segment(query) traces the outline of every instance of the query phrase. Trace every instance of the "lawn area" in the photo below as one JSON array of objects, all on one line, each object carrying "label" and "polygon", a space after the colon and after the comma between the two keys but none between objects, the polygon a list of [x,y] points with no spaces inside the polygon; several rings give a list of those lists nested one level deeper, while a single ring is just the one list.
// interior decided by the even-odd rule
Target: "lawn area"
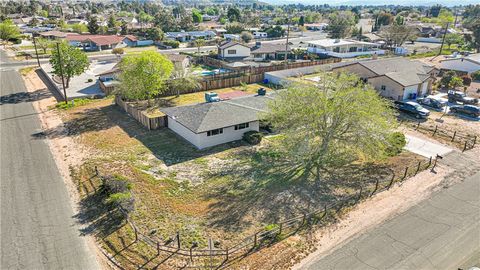
[{"label": "lawn area", "polygon": [[182,246],[189,246],[195,241],[202,247],[206,247],[209,238],[220,243],[220,247],[229,247],[256,231],[272,224],[345,197],[358,191],[361,185],[374,186],[376,179],[387,179],[393,171],[400,176],[407,165],[413,166],[421,158],[409,152],[404,152],[397,156],[375,164],[358,163],[323,175],[321,184],[292,176],[290,166],[276,161],[278,157],[265,146],[275,142],[275,137],[266,137],[260,146],[251,146],[240,141],[199,151],[167,129],[148,131],[114,105],[110,99],[93,101],[67,110],[58,110],[64,121],[68,131],[57,136],[72,136],[81,148],[85,148],[87,153],[82,166],[70,170],[82,196],[82,212],[80,221],[91,225],[85,230],[104,240],[104,248],[115,255],[122,250],[124,255],[115,257],[123,265],[133,264],[139,266],[149,259],[144,257],[154,251],[139,242],[125,249],[132,237],[132,231],[120,223],[106,204],[104,194],[100,192],[101,180],[95,176],[95,166],[101,175],[119,174],[127,178],[132,185],[132,191],[135,201],[135,210],[129,215],[141,232],[163,241],[180,231]]},{"label": "lawn area", "polygon": [[214,92],[219,94],[222,93],[227,93],[235,91],[242,91],[249,94],[256,94],[258,89],[262,87],[268,91],[272,91],[272,89],[268,87],[261,84],[251,84],[244,86],[240,86],[218,89],[214,90],[204,91],[186,94],[183,94],[179,96],[169,96],[160,98],[156,102],[156,106],[149,108],[145,110],[149,117],[154,117],[163,115],[163,113],[159,111],[159,108],[164,107],[169,107],[187,105],[205,102],[205,96],[204,96],[206,92]]}]

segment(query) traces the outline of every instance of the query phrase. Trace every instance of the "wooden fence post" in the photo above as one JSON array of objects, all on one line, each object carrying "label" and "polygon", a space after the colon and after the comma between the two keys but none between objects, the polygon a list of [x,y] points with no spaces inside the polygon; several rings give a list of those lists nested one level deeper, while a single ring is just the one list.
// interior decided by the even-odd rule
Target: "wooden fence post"
[{"label": "wooden fence post", "polygon": [[138,234],[136,226],[132,224],[132,226],[134,230],[135,238],[135,242],[139,241],[138,240]]},{"label": "wooden fence post", "polygon": [[375,188],[372,193],[371,193],[369,197],[373,196],[377,190],[379,185],[379,180],[377,177],[376,181]]},{"label": "wooden fence post", "polygon": [[421,164],[421,161],[419,161],[418,164],[417,169],[415,173],[416,176],[418,172],[419,172]]},{"label": "wooden fence post", "polygon": [[253,248],[255,248],[257,245],[257,236],[258,232],[257,231],[254,235],[254,244]]},{"label": "wooden fence post", "polygon": [[476,142],[477,138],[477,135],[475,135],[474,138],[472,148],[475,147]]},{"label": "wooden fence post", "polygon": [[432,156],[430,156],[429,160],[429,164],[427,168],[431,166],[432,160]]},{"label": "wooden fence post", "polygon": [[403,181],[406,177],[408,172],[408,165],[405,170],[405,171],[404,175],[402,179]]},{"label": "wooden fence post", "polygon": [[436,124],[435,129],[432,136],[435,136],[436,133],[438,128],[438,124],[437,126]]},{"label": "wooden fence post", "polygon": [[359,196],[358,194],[357,202],[360,201],[362,195],[363,187],[362,185],[360,188]]},{"label": "wooden fence post", "polygon": [[327,213],[327,206],[325,203],[324,209],[324,213],[322,217],[320,218],[322,219],[326,217]]},{"label": "wooden fence post", "polygon": [[466,140],[464,146],[464,147],[462,151],[463,152],[465,152],[467,148],[468,140]]},{"label": "wooden fence post", "polygon": [[160,254],[160,244],[157,240],[157,256],[161,255]]},{"label": "wooden fence post", "polygon": [[280,223],[279,226],[279,234],[278,232],[279,236],[282,232],[283,227],[283,223]]},{"label": "wooden fence post", "polygon": [[395,173],[393,173],[392,178],[387,188],[387,190],[389,190],[393,184],[394,182],[395,177]]},{"label": "wooden fence post", "polygon": [[177,242],[177,246],[179,250],[181,248],[180,235],[180,234],[177,230],[176,236]]},{"label": "wooden fence post", "polygon": [[419,127],[421,122],[419,121],[418,120],[417,126],[415,130],[418,130]]},{"label": "wooden fence post", "polygon": [[453,142],[456,136],[457,131],[455,130],[451,140],[451,142]]}]

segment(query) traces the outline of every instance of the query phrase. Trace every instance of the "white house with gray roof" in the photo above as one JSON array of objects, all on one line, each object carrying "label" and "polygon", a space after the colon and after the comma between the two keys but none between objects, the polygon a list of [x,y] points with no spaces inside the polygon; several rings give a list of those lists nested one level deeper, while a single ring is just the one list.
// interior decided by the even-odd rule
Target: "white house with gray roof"
[{"label": "white house with gray roof", "polygon": [[234,141],[241,140],[244,133],[250,131],[259,131],[259,114],[267,111],[267,101],[272,99],[272,94],[268,94],[264,96],[258,95],[238,98],[225,101],[206,103],[202,103],[193,105],[165,108],[160,110],[167,115],[167,127],[199,149],[202,149]]},{"label": "white house with gray roof", "polygon": [[374,60],[358,61],[337,67],[332,68],[333,71],[345,71],[353,73],[357,75],[372,85],[379,93],[382,96],[396,100],[414,99],[417,97],[424,96],[430,93],[435,77],[440,71],[433,66],[417,61],[411,61],[402,57],[389,58]]}]

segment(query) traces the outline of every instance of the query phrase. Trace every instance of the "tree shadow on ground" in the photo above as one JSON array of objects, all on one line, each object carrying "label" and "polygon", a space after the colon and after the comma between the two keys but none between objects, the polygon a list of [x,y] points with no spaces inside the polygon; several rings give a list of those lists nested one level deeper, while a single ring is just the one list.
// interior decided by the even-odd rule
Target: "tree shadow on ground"
[{"label": "tree shadow on ground", "polygon": [[332,203],[359,192],[361,187],[374,186],[377,178],[382,182],[387,180],[392,174],[391,170],[385,165],[369,164],[353,164],[322,173],[321,182],[316,182],[310,177],[306,178],[288,162],[257,159],[253,152],[247,150],[243,153],[244,157],[240,163],[233,163],[218,172],[213,172],[210,177],[234,176],[231,180],[209,191],[204,195],[205,199],[215,201],[210,207],[208,217],[211,226],[221,228],[230,231],[237,231],[241,228],[254,225],[252,220],[265,224],[276,223],[317,209],[321,209],[327,204]]},{"label": "tree shadow on ground", "polygon": [[48,98],[50,98],[52,95],[48,89],[41,89],[31,92],[21,92],[0,96],[0,105],[9,104],[15,104],[27,102],[32,102]]},{"label": "tree shadow on ground", "polygon": [[119,210],[119,208],[106,202],[107,194],[103,189],[98,189],[98,190],[88,195],[81,200],[79,204],[80,207],[78,215],[73,216],[83,225],[87,226],[79,230],[82,235],[92,234],[103,239],[118,230],[125,225],[125,214]]}]

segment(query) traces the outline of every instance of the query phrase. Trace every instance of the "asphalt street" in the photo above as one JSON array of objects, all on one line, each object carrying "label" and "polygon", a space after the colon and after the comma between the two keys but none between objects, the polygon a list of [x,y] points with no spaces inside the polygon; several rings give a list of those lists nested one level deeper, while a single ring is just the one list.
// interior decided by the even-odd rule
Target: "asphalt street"
[{"label": "asphalt street", "polygon": [[[478,169],[476,174],[449,188],[441,190],[428,199],[411,208],[407,211],[349,242],[328,255],[317,258],[301,269],[319,270],[324,269],[367,269],[466,269],[475,266],[480,267],[480,173]],[[451,160],[455,159],[463,162],[467,161],[459,153],[452,153]]]},{"label": "asphalt street", "polygon": [[[0,114],[1,158],[0,162],[1,212],[0,216],[1,262],[0,269],[100,269],[92,251],[88,250],[86,239],[80,235],[79,227],[76,223],[67,190],[54,161],[53,157],[45,140],[31,135],[41,132],[41,125],[37,114],[31,103],[25,101],[26,89],[20,74],[15,70],[2,69],[0,73],[0,83],[1,93]],[[1,57],[0,68],[5,63],[6,59],[4,52],[0,51]]]}]

